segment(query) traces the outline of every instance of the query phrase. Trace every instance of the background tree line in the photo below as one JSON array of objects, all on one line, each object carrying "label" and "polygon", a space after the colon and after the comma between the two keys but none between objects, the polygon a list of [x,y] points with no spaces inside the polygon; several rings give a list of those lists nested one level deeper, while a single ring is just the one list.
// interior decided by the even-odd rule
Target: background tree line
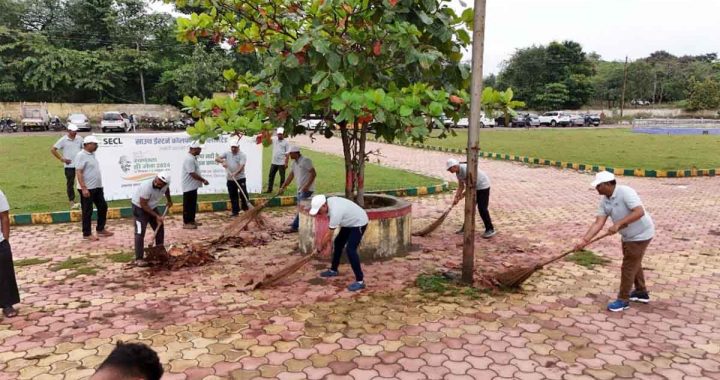
[{"label": "background tree line", "polygon": [[220,40],[192,46],[176,40],[176,19],[168,14],[150,12],[144,0],[0,0],[0,100],[8,101],[101,102],[118,103],[142,103],[141,72],[143,77],[147,103],[177,103],[185,95],[209,96],[214,92],[223,90],[225,82],[222,76],[223,69],[234,68],[242,73],[253,66],[255,59],[250,55],[242,55],[220,48]]},{"label": "background tree line", "polygon": [[[585,105],[609,108],[619,107],[624,79],[624,62],[602,60],[598,54],[585,52],[580,44],[572,41],[562,41],[539,46],[533,46],[517,50],[504,64],[499,74],[485,78],[486,85],[501,89],[512,88],[517,99],[525,102],[529,108],[542,110],[555,109],[577,109]],[[679,106],[691,110],[720,108],[720,62],[716,53],[694,56],[676,56],[664,51],[658,51],[649,56],[627,63],[626,104],[634,100],[643,100],[653,104],[664,103],[675,103]]]}]

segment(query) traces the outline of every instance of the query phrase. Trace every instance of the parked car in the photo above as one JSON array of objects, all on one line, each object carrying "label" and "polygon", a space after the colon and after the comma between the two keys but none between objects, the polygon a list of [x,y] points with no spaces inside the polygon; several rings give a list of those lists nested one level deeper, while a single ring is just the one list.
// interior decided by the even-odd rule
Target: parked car
[{"label": "parked car", "polygon": [[46,103],[27,103],[23,102],[21,106],[21,115],[22,113],[21,123],[23,131],[29,131],[34,129],[49,130],[50,122],[50,117]]},{"label": "parked car", "polygon": [[[488,127],[492,128],[496,126],[495,120],[489,118],[483,113],[481,116],[479,125],[481,129],[482,128]],[[457,123],[456,126],[460,128],[468,128],[469,126],[469,118],[460,118]]]},{"label": "parked car", "polygon": [[601,124],[601,119],[599,115],[595,114],[585,114],[584,116],[583,114],[585,121],[585,125],[587,126],[591,125],[598,126]]},{"label": "parked car", "polygon": [[77,127],[79,132],[87,131],[91,131],[91,126],[89,120],[87,116],[81,113],[74,113],[67,116],[66,124],[73,124]]},{"label": "parked car", "polygon": [[633,99],[631,102],[632,105],[643,106],[647,106],[651,105],[651,102],[646,100],[638,99]]},{"label": "parked car", "polygon": [[525,115],[526,126],[533,127],[538,127],[540,126],[540,122],[539,117],[537,114],[528,114],[530,113],[526,114]]},{"label": "parked car", "polygon": [[[507,126],[513,128],[521,128],[526,126],[527,124],[524,116],[520,114],[511,117],[509,122]],[[494,120],[497,126],[503,127],[506,126],[505,118],[503,114],[502,116],[498,117]]]},{"label": "parked car", "polygon": [[314,114],[310,114],[303,119],[298,123],[298,126],[302,126],[306,130],[314,130],[322,128],[325,124],[320,116]]},{"label": "parked car", "polygon": [[100,125],[102,132],[105,133],[112,131],[129,132],[131,128],[129,120],[124,117],[120,112],[113,111],[103,113],[102,119]]},{"label": "parked car", "polygon": [[586,123],[584,115],[574,114],[575,115],[570,115],[570,126],[578,126],[583,127],[581,126],[586,126]]},{"label": "parked car", "polygon": [[562,126],[566,126],[570,124],[570,119],[569,115],[563,113],[558,111],[553,111],[545,113],[539,117],[539,121],[541,125],[550,125],[552,128],[558,125]]}]

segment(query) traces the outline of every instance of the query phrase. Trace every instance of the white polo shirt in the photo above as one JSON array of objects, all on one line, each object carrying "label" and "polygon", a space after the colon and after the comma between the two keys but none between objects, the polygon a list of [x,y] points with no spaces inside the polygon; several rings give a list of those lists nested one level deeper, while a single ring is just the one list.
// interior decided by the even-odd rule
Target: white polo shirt
[{"label": "white polo shirt", "polygon": [[77,134],[74,139],[70,139],[67,135],[63,135],[54,145],[54,147],[62,152],[63,159],[71,160],[71,163],[67,164],[63,164],[65,168],[75,168],[75,164],[74,160],[77,154],[82,150],[83,144],[83,138]]},{"label": "white polo shirt", "polygon": [[167,185],[163,186],[162,188],[158,189],[153,186],[154,179],[143,182],[138,188],[133,195],[131,201],[132,204],[138,207],[142,207],[141,204],[141,199],[148,199],[148,206],[152,209],[156,208],[162,198],[165,194],[168,187]]},{"label": "white polo shirt", "polygon": [[[478,169],[477,174],[476,186],[476,190],[482,190],[490,188],[490,182],[489,178],[486,173]],[[456,174],[458,181],[466,184],[467,176],[467,164],[459,164],[459,170]]]},{"label": "white polo shirt", "polygon": [[[0,189],[0,213],[4,212],[9,211],[9,204],[7,199],[3,192]],[[5,239],[2,232],[2,223],[0,220],[0,242],[3,242]]]},{"label": "white polo shirt", "polygon": [[[220,158],[224,159],[227,165],[227,168],[230,173],[233,173],[238,170],[239,167],[246,165],[247,158],[246,154],[240,151],[236,154],[234,154],[230,151],[222,154]],[[235,179],[242,179],[246,178],[245,172],[245,168],[243,167],[242,171],[236,175]],[[228,181],[232,181],[233,179],[229,172],[226,176]]]},{"label": "white polo shirt", "polygon": [[194,155],[187,153],[183,163],[182,170],[182,191],[187,192],[195,190],[202,186],[202,182],[190,176],[190,173],[200,174],[200,167],[199,163]]},{"label": "white polo shirt", "polygon": [[[292,171],[296,181],[298,192],[305,186],[310,179],[310,172],[314,167],[312,161],[306,157],[301,155],[297,160],[293,162],[292,167]],[[313,192],[315,191],[315,181],[314,178],[312,184],[308,187],[308,191]]]},{"label": "white polo shirt", "polygon": [[[88,190],[99,188],[103,188],[102,182],[102,178],[98,162],[94,153],[91,153],[83,149],[75,156],[74,162],[76,170],[82,170],[83,175],[82,176],[85,184]],[[78,182],[78,188],[80,188],[79,181]]]},{"label": "white polo shirt", "polygon": [[335,229],[339,227],[361,227],[368,224],[369,219],[365,210],[353,202],[345,198],[333,196],[328,198],[327,199],[329,222],[329,229]]},{"label": "white polo shirt", "polygon": [[272,159],[271,163],[274,165],[284,165],[285,163],[286,155],[289,149],[290,145],[287,139],[280,140],[277,136],[272,136]]},{"label": "white polo shirt", "polygon": [[[644,207],[636,191],[628,186],[622,185],[616,185],[615,190],[611,197],[602,196],[597,213],[598,216],[608,216],[615,222],[621,220],[631,213],[633,208],[640,207]],[[630,224],[625,228],[620,230],[619,233],[622,237],[622,241],[626,242],[641,241],[649,240],[654,237],[655,231],[654,223],[649,213],[645,210],[644,216],[638,220]]]}]

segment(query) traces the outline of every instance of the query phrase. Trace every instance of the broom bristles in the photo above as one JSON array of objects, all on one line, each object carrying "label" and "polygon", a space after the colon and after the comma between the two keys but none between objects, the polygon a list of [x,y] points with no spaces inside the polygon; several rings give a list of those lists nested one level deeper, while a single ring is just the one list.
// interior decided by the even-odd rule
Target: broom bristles
[{"label": "broom bristles", "polygon": [[450,208],[444,212],[438,219],[426,227],[412,234],[414,236],[420,236],[422,237],[427,235],[435,231],[444,221],[449,214],[451,208]]},{"label": "broom bristles", "polygon": [[498,273],[494,278],[493,282],[502,287],[511,288],[516,288],[523,284],[529,277],[542,267],[538,265],[532,265],[534,266],[529,266],[513,268],[505,272]]},{"label": "broom bristles", "polygon": [[262,287],[268,286],[289,275],[294,273],[304,266],[304,265],[317,255],[314,253],[303,257],[297,260],[286,266],[274,274],[268,277],[263,279],[254,285],[254,290]]}]

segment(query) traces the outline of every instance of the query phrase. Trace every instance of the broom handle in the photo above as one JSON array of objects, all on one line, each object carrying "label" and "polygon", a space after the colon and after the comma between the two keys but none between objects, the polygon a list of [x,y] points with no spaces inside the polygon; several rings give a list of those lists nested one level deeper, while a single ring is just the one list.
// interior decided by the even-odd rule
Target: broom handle
[{"label": "broom handle", "polygon": [[[554,262],[559,260],[564,257],[572,253],[576,252],[577,251],[573,249],[568,251],[567,251],[558,256],[544,262],[539,265],[539,267],[543,267]],[[613,234],[609,232],[605,232],[605,233],[593,239],[586,244],[583,248],[602,239],[611,235]]]},{"label": "broom handle", "polygon": [[[156,228],[153,229],[153,243],[155,240],[155,238],[159,229],[162,225],[163,224],[158,224]],[[166,204],[165,209],[162,215],[163,219],[166,216],[169,210],[169,206],[168,208]]]}]

